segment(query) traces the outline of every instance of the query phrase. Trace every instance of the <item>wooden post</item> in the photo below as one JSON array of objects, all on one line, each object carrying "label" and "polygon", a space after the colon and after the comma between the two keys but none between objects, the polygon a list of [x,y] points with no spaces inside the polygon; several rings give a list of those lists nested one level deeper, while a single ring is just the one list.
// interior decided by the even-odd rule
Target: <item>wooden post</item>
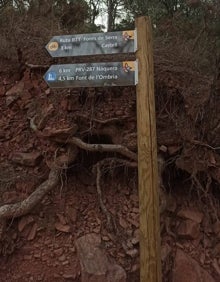
[{"label": "wooden post", "polygon": [[138,74],[137,97],[137,122],[138,144],[138,164],[139,198],[140,220],[140,282],[161,282],[161,266],[160,243],[159,201],[157,161],[157,150],[156,131],[155,110],[154,87],[153,56],[151,23],[148,17],[140,17],[136,19],[137,39],[137,44]]}]

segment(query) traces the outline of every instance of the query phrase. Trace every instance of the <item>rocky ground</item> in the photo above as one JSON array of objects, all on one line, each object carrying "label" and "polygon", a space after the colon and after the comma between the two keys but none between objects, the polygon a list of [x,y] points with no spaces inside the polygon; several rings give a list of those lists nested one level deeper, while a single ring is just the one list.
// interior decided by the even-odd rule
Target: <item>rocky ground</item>
[{"label": "rocky ground", "polygon": [[[122,154],[111,152],[90,152],[81,146],[73,161],[69,161],[70,150],[67,139],[74,136],[87,144],[120,144],[136,154],[136,109],[135,88],[99,89],[78,89],[53,91],[49,89],[42,79],[43,69],[33,70],[27,67],[21,76],[15,72],[1,72],[0,99],[1,116],[0,123],[0,172],[1,206],[22,202],[48,179],[48,175],[55,163],[59,171],[58,184],[46,194],[40,202],[23,215],[7,218],[6,226],[2,227],[0,249],[0,281],[109,281],[139,281],[139,219],[137,181],[137,171],[132,155],[118,159]],[[161,115],[165,113],[157,109],[158,125],[158,152],[164,156],[165,168],[162,174],[162,184],[166,205],[161,215],[161,254],[164,282],[209,282],[220,281],[220,230],[218,196],[218,191],[202,190],[198,183],[198,192],[193,189],[190,173],[177,167],[174,162],[180,149],[179,139],[172,135],[167,134],[165,139]],[[95,164],[108,160],[102,167],[100,183],[101,193],[97,186],[97,177],[94,171]],[[211,154],[208,160],[216,161]],[[108,220],[110,214],[111,227]],[[103,203],[106,209],[101,208]]]}]

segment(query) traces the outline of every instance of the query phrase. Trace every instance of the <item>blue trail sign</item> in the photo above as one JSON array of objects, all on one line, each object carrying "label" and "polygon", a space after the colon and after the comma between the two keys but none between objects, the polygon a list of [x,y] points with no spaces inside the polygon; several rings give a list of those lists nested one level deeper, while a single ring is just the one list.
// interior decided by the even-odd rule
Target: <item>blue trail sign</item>
[{"label": "blue trail sign", "polygon": [[96,55],[105,54],[128,53],[134,53],[136,50],[136,34],[134,30],[130,30],[126,31],[122,31],[101,33],[79,34],[74,35],[70,35],[54,36],[49,42],[46,46],[47,50],[52,57],[68,57],[75,56]]},{"label": "blue trail sign", "polygon": [[124,62],[95,63],[74,64],[52,65],[49,69],[44,76],[44,78],[48,85],[52,88],[59,88],[82,87],[91,87],[114,86],[122,86],[137,85],[137,61],[126,61]]}]

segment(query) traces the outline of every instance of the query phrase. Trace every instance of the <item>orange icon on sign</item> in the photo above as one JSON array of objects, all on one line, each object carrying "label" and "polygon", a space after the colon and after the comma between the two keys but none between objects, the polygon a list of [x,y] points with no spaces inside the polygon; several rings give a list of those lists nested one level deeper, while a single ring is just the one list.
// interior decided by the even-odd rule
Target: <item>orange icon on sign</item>
[{"label": "orange icon on sign", "polygon": [[133,39],[134,41],[134,31],[132,30],[128,30],[130,31],[124,31],[122,32],[122,36],[125,41],[132,40]]},{"label": "orange icon on sign", "polygon": [[48,49],[51,51],[56,51],[57,50],[59,46],[57,42],[53,41],[55,42],[50,42],[48,45]]},{"label": "orange icon on sign", "polygon": [[133,61],[127,61],[123,62],[123,68],[124,72],[128,72],[127,73],[131,71],[135,71],[135,65]]}]

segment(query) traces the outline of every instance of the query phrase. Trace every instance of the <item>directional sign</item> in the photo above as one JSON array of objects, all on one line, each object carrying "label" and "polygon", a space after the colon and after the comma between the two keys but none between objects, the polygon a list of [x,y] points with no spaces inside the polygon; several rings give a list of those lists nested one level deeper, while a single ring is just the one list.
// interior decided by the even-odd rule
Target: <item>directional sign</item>
[{"label": "directional sign", "polygon": [[95,63],[79,64],[74,64],[52,65],[44,76],[44,78],[48,85],[52,88],[59,88],[82,87],[90,87],[113,86],[120,86],[137,85],[137,61],[126,61],[124,62]]},{"label": "directional sign", "polygon": [[74,35],[54,36],[46,46],[47,50],[52,57],[62,57],[79,56],[104,54],[127,53],[132,53],[136,51],[136,34],[134,30],[130,30],[128,31],[111,32],[103,33],[79,34]]}]

